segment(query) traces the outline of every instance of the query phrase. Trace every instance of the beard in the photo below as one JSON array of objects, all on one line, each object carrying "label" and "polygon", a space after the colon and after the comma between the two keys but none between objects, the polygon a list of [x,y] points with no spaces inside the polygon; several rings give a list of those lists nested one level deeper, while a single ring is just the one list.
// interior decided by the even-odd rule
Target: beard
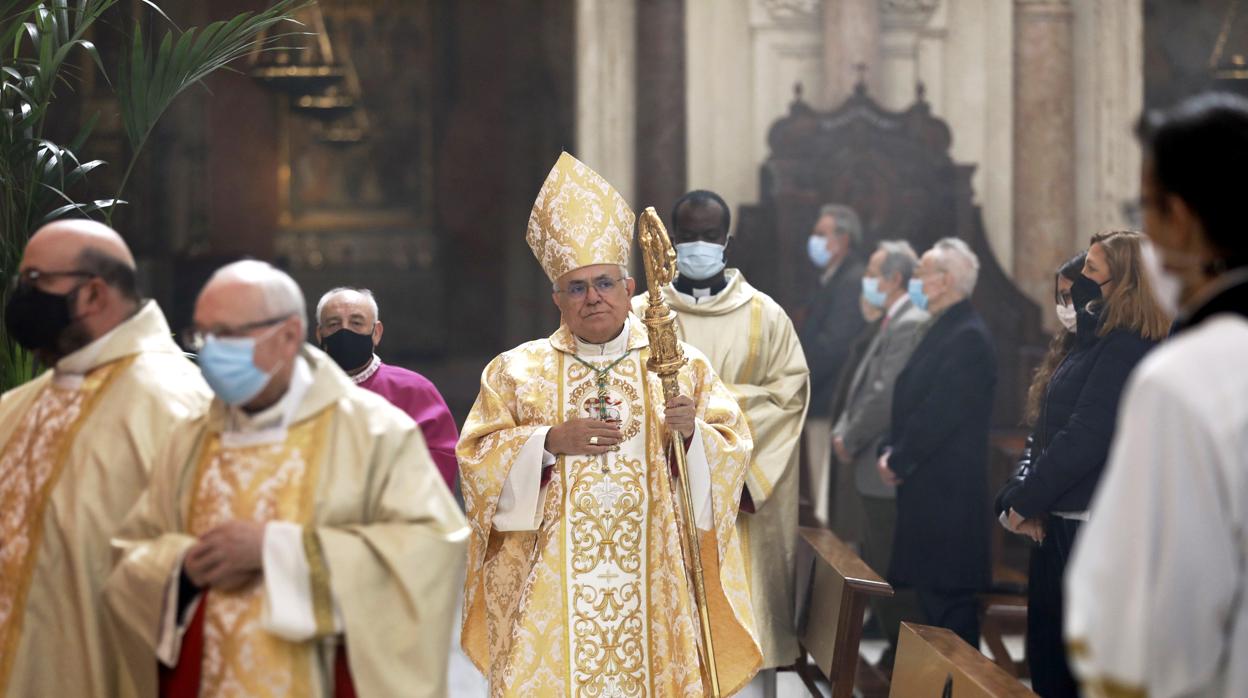
[{"label": "beard", "polygon": [[57,340],[55,349],[47,351],[45,356],[39,357],[46,366],[53,366],[61,359],[81,349],[91,343],[94,340],[80,321],[74,321],[62,331]]}]

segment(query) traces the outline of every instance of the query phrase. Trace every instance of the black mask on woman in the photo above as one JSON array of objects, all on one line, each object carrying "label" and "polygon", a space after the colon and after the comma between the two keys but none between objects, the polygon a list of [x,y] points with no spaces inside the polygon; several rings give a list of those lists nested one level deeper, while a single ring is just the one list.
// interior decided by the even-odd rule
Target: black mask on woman
[{"label": "black mask on woman", "polygon": [[371,333],[367,334],[362,334],[343,328],[326,337],[322,341],[322,347],[335,362],[345,371],[350,371],[358,369],[366,365],[372,357],[374,347]]},{"label": "black mask on woman", "polygon": [[10,337],[27,350],[45,352],[54,354],[59,353],[62,336],[74,321],[70,308],[79,287],[64,294],[54,294],[43,291],[32,285],[20,284],[11,293],[5,308],[5,325]]},{"label": "black mask on woman", "polygon": [[1071,289],[1071,297],[1076,311],[1083,312],[1088,309],[1088,304],[1099,301],[1103,298],[1101,284],[1083,274],[1079,274],[1074,280]]}]

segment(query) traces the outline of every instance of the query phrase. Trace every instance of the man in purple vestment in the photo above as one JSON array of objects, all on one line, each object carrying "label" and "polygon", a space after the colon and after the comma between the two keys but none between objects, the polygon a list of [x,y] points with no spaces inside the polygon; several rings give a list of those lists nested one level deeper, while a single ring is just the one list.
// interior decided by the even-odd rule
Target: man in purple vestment
[{"label": "man in purple vestment", "polygon": [[456,424],[443,398],[432,382],[416,372],[383,363],[374,352],[380,342],[384,328],[379,319],[378,307],[371,290],[340,287],[331,290],[322,296],[317,306],[317,341],[329,355],[351,378],[355,384],[380,395],[405,412],[420,426],[430,452],[448,487],[453,491],[458,469],[455,451],[458,435]]}]

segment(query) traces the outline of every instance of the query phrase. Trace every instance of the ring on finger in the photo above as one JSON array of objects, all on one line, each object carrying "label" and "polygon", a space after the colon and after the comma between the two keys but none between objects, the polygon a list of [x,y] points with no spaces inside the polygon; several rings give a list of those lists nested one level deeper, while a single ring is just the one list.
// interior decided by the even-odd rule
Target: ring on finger
[{"label": "ring on finger", "polygon": [[599,442],[599,437],[597,436],[591,436],[589,439],[589,444],[595,446],[597,446]]}]

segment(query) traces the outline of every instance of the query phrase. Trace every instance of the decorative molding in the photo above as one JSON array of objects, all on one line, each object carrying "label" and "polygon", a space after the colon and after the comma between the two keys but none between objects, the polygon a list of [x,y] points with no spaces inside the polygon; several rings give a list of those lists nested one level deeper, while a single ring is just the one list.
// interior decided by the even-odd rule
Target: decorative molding
[{"label": "decorative molding", "polygon": [[777,30],[821,33],[823,5],[822,0],[748,0],[750,27],[756,30]]},{"label": "decorative molding", "polygon": [[880,14],[881,24],[884,29],[907,29],[916,31],[923,28],[929,21],[940,5],[940,0],[880,0]]},{"label": "decorative molding", "polygon": [[784,22],[796,20],[807,20],[819,18],[822,4],[819,0],[761,0],[763,8],[778,22]]}]

